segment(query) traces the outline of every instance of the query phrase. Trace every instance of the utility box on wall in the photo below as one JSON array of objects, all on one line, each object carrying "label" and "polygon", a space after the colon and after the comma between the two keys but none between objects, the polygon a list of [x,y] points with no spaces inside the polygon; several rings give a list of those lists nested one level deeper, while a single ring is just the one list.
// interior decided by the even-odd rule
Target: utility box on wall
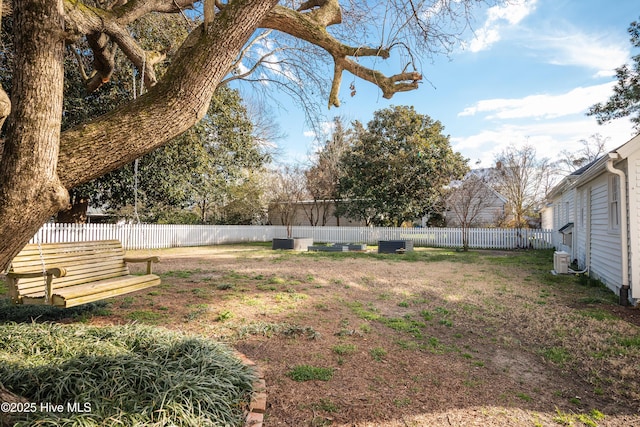
[{"label": "utility box on wall", "polygon": [[563,251],[554,251],[554,269],[556,273],[561,274],[568,274],[569,262],[570,257],[568,253]]}]

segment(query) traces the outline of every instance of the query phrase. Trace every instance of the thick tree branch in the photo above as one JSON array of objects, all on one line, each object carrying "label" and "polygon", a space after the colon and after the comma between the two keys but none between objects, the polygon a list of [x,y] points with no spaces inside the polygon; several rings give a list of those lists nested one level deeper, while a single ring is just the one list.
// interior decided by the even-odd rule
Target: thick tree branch
[{"label": "thick tree branch", "polygon": [[364,67],[348,57],[374,56],[386,59],[391,55],[388,49],[378,48],[353,47],[342,43],[329,34],[326,30],[327,22],[333,22],[326,18],[330,13],[321,14],[318,12],[324,8],[340,7],[336,1],[313,0],[304,4],[301,9],[315,6],[321,4],[320,8],[308,13],[302,13],[280,6],[276,7],[266,18],[262,26],[280,31],[306,41],[322,48],[332,56],[335,64],[333,81],[329,99],[329,106],[339,106],[339,92],[342,73],[345,69],[354,75],[378,86],[382,90],[384,98],[391,98],[395,93],[416,89],[422,77],[419,72],[403,73],[388,77],[378,71]]},{"label": "thick tree branch", "polygon": [[312,20],[325,27],[332,25],[342,23],[342,18],[341,9],[338,0],[311,0],[301,4],[297,11],[303,11],[312,10],[308,13],[308,17]]},{"label": "thick tree branch", "polygon": [[115,67],[115,55],[116,51],[115,46],[110,46],[109,41],[109,37],[103,33],[92,33],[87,36],[87,41],[94,54],[93,68],[94,72],[85,82],[88,92],[92,92],[96,90],[105,83],[109,81]]},{"label": "thick tree branch", "polygon": [[119,10],[109,11],[98,8],[79,7],[77,2],[68,0],[64,1],[66,16],[65,24],[71,33],[87,35],[87,39],[94,54],[94,72],[86,83],[88,92],[96,91],[101,85],[109,81],[114,70],[115,64],[114,60],[115,48],[111,43],[115,43],[132,63],[145,76],[145,86],[150,87],[156,84],[157,80],[154,65],[161,61],[165,58],[165,53],[156,51],[146,51],[142,49],[128,31],[126,25],[146,13],[151,6],[151,11],[170,11],[175,12],[181,9],[174,4],[191,5],[193,1],[181,1],[180,3],[171,1],[134,1],[121,6],[129,12],[118,15]]},{"label": "thick tree branch", "polygon": [[133,0],[112,9],[114,14],[121,25],[125,25],[133,22],[145,15],[152,12],[163,13],[181,13],[185,9],[189,9],[193,8],[193,4],[198,0]]},{"label": "thick tree branch", "polygon": [[216,9],[214,0],[203,0],[204,18],[204,27],[206,32],[208,26],[213,22],[215,15],[215,9]]},{"label": "thick tree branch", "polygon": [[[11,110],[11,104],[10,100],[8,96],[2,87],[0,87],[0,131],[6,119],[9,115]],[[6,7],[3,9],[3,2],[4,1],[0,0],[0,30],[1,28],[1,20],[3,13],[7,11]],[[0,142],[0,160],[2,156],[2,145]]]},{"label": "thick tree branch", "polygon": [[[348,57],[373,56],[387,59],[390,54],[388,49],[349,46],[338,41],[326,31],[326,27],[341,22],[341,10],[338,0],[311,0],[302,4],[297,11],[281,6],[276,6],[263,22],[262,27],[281,31],[320,47],[329,53],[334,59],[336,69],[328,106],[339,106],[339,91],[341,72],[345,70],[380,87],[385,98],[390,98],[397,92],[415,89],[421,77],[418,73],[402,74],[389,77],[347,59]],[[71,0],[66,0],[65,5],[69,20],[78,33],[90,34],[91,47],[94,51],[94,73],[87,83],[88,90],[93,91],[109,80],[114,68],[113,61],[114,47],[109,44],[111,40],[119,46],[127,57],[145,76],[145,86],[150,87],[156,83],[154,65],[165,58],[160,52],[145,52],[129,34],[125,26],[146,13],[152,12],[176,12],[193,5],[193,0],[154,0],[148,1],[136,0],[118,4],[110,11],[94,8],[78,8],[76,3]],[[207,0],[205,19],[208,25],[213,21],[214,5],[222,10],[229,6]]]},{"label": "thick tree branch", "polygon": [[[68,130],[62,133],[59,161],[59,175],[64,186],[70,188],[95,178],[128,163],[159,146],[186,130],[202,118],[208,107],[213,92],[227,72],[237,54],[267,14],[276,4],[278,0],[246,0],[229,3],[204,34],[201,26],[192,32],[183,44],[160,82],[139,98],[93,121]],[[144,135],[144,138],[131,138],[131,135]]]}]

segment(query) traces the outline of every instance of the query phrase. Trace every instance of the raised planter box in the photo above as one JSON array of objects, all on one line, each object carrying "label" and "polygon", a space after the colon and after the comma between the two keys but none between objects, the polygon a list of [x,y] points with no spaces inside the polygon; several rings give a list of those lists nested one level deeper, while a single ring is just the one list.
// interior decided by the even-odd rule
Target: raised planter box
[{"label": "raised planter box", "polygon": [[350,248],[346,245],[337,245],[325,246],[319,245],[317,246],[310,246],[308,247],[308,251],[317,251],[338,252],[348,252]]},{"label": "raised planter box", "polygon": [[296,237],[294,238],[274,238],[272,241],[272,249],[280,249],[302,251],[307,251],[309,246],[313,245],[313,238],[304,238]]},{"label": "raised planter box", "polygon": [[378,243],[378,253],[403,253],[409,251],[413,251],[413,240],[379,240]]},{"label": "raised planter box", "polygon": [[338,245],[347,246],[349,251],[365,251],[368,245],[364,244],[342,243],[336,243],[333,245]]}]

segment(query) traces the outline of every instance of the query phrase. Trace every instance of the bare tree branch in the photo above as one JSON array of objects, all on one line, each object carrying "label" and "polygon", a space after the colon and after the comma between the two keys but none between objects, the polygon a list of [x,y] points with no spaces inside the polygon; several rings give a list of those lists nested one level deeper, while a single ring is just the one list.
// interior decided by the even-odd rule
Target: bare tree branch
[{"label": "bare tree branch", "polygon": [[203,0],[204,18],[204,22],[205,32],[209,24],[214,21],[213,20],[215,15],[215,4],[214,0]]}]

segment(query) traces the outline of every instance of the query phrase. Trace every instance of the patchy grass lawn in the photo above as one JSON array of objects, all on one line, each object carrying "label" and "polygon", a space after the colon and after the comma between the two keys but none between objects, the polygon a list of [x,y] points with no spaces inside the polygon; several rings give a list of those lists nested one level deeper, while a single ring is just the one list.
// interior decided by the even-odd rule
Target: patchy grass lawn
[{"label": "patchy grass lawn", "polygon": [[[136,294],[112,299],[109,304],[74,312],[64,321],[108,325],[136,322],[200,334],[231,344],[257,362],[266,374],[268,405],[265,423],[269,426],[434,426],[465,425],[502,426],[593,425],[619,426],[640,425],[640,325],[638,310],[618,306],[614,295],[596,283],[572,276],[551,276],[552,252],[455,251],[420,248],[404,255],[367,253],[303,253],[272,251],[265,245],[226,246],[151,251],[162,258],[156,270],[162,277],[162,285]],[[24,308],[7,310],[3,320],[24,316]]]}]

